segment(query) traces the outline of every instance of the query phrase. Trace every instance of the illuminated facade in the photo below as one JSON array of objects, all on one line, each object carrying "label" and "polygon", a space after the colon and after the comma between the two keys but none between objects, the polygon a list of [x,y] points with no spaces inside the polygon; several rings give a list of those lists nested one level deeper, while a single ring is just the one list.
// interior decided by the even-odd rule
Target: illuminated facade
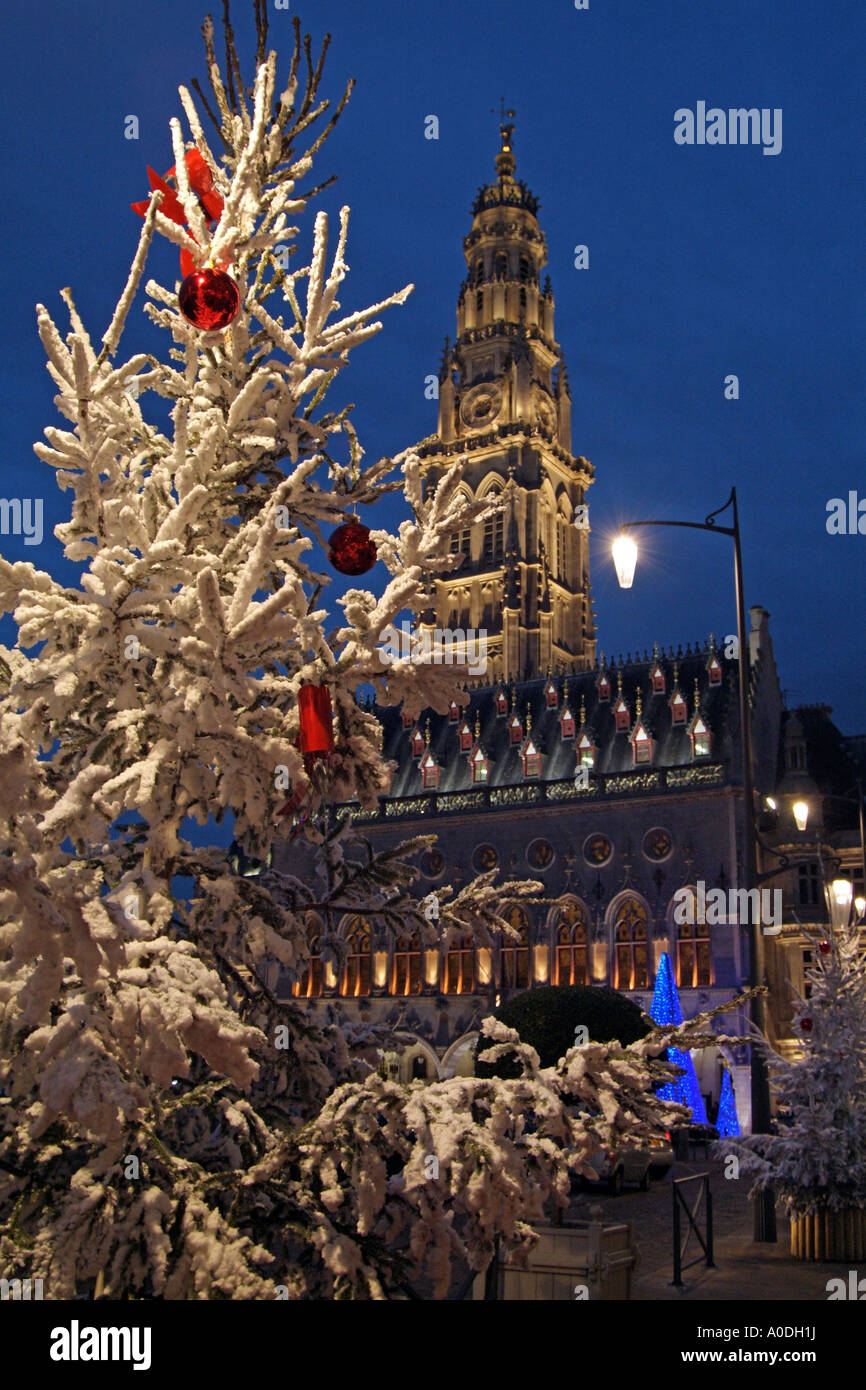
[{"label": "illuminated facade", "polygon": [[[513,903],[507,912],[516,935],[483,948],[465,940],[430,948],[416,938],[400,939],[374,918],[345,917],[333,926],[342,944],[340,963],[317,951],[326,927],[316,916],[308,924],[313,961],[300,981],[281,980],[281,989],[341,1017],[390,1022],[402,1035],[402,1077],[450,1075],[468,1069],[480,1021],[499,1001],[518,991],[555,985],[610,985],[649,1009],[661,953],[669,952],[685,1018],[731,999],[748,981],[749,925],[731,916],[717,923],[675,920],[682,889],[738,888],[743,825],[737,665],[714,640],[609,659],[597,652],[589,585],[589,535],[583,510],[594,469],[571,451],[570,399],[561,353],[554,337],[552,291],[539,277],[547,254],[532,194],[516,179],[510,127],[505,126],[495,181],[478,192],[464,249],[469,270],[458,300],[456,341],[442,360],[437,433],[419,445],[429,488],[457,455],[466,461],[464,486],[471,497],[501,493],[504,512],[451,538],[464,563],[430,590],[426,626],[486,628],[491,636],[489,672],[446,711],[409,719],[398,709],[380,710],[384,758],[393,765],[390,791],[374,813],[354,814],[360,830],[382,849],[418,833],[437,833],[437,844],[419,855],[418,896],[458,889],[476,874],[497,868],[503,882],[534,877],[544,885],[539,902]],[[750,609],[749,650],[756,789],[760,799],[777,791],[785,808],[798,787],[815,797],[855,775],[852,748],[816,714],[801,742],[783,707],[766,610]],[[777,882],[786,895],[783,933],[766,941],[771,1036],[783,1046],[790,1014],[788,980],[803,982],[804,943],[794,912],[814,890],[815,856],[825,828],[819,810],[817,843],[788,845],[785,814],[768,831],[792,862]],[[748,1128],[748,1058],[745,1048],[727,1053],[743,1127]],[[819,726],[851,767],[822,765],[816,782],[807,772]],[[697,1062],[701,1087],[712,1103],[718,1096],[722,1070],[715,1055]],[[748,1032],[744,1017],[727,1016],[719,1031]],[[296,873],[301,845],[276,850]]]}]

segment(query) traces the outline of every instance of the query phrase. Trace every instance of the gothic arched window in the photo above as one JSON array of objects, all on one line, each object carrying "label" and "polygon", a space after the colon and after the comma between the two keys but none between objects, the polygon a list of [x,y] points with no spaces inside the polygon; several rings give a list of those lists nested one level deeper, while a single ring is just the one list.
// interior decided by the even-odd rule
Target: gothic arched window
[{"label": "gothic arched window", "polygon": [[622,990],[643,989],[648,988],[648,939],[647,910],[641,900],[632,894],[627,894],[620,902],[615,913],[613,934],[615,958],[615,971],[614,988]]},{"label": "gothic arched window", "polygon": [[371,928],[369,922],[362,918],[353,918],[345,934],[347,949],[343,988],[341,992],[344,996],[353,997],[370,994],[372,986],[372,967]]},{"label": "gothic arched window", "polygon": [[581,903],[570,901],[563,906],[558,915],[556,929],[556,956],[554,980],[557,985],[585,985],[589,984],[587,959],[588,945],[588,920],[586,910]]},{"label": "gothic arched window", "polygon": [[519,263],[519,278],[522,283],[528,283],[530,278],[530,262],[528,256],[521,256]]},{"label": "gothic arched window", "polygon": [[392,984],[392,993],[396,995],[420,994],[422,990],[422,946],[419,933],[415,932],[410,938],[401,940],[395,948],[393,955]]},{"label": "gothic arched window", "polygon": [[501,979],[502,987],[508,989],[524,989],[529,987],[529,920],[524,909],[515,904],[504,915],[509,924],[518,930],[519,936],[517,940],[512,937],[504,938],[501,950]]},{"label": "gothic arched window", "polygon": [[[484,546],[483,555],[485,559],[494,560],[502,556],[504,549],[504,513],[501,509],[496,515],[487,519],[484,528]],[[487,495],[489,499],[501,497],[501,489],[495,488]]]},{"label": "gothic arched window", "polygon": [[494,273],[496,278],[507,278],[508,269],[507,256],[505,252],[501,251],[496,253],[494,261]]},{"label": "gothic arched window", "polygon": [[676,978],[680,988],[688,988],[710,986],[713,982],[712,962],[709,927],[706,923],[705,913],[699,911],[695,892],[692,887],[685,890],[690,895],[690,911],[686,914],[695,920],[677,924]]},{"label": "gothic arched window", "polygon": [[320,951],[320,936],[322,925],[317,917],[309,917],[306,934],[309,953],[307,967],[292,987],[293,996],[302,998],[319,997],[323,994],[323,966]]},{"label": "gothic arched window", "polygon": [[472,993],[475,988],[475,950],[472,936],[465,936],[454,941],[446,954],[445,965],[445,980],[444,993],[463,994]]}]

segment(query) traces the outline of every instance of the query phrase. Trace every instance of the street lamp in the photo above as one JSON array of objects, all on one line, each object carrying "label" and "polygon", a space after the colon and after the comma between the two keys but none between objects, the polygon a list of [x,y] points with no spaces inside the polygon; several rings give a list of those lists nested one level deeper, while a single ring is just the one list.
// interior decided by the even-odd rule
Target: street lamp
[{"label": "street lamp", "polygon": [[[715,532],[731,537],[734,543],[734,577],[737,618],[737,646],[739,698],[739,722],[741,734],[745,830],[743,873],[746,890],[752,889],[758,880],[756,855],[757,831],[753,776],[751,722],[748,695],[749,686],[741,546],[736,488],[732,487],[730,495],[725,504],[708,515],[703,523],[651,520],[625,523],[613,547],[614,563],[621,588],[631,587],[638,549],[627,532],[644,526],[669,526]],[[769,1083],[765,1059],[753,1043],[751,1049],[751,1101],[753,1133],[768,1133],[771,1119]],[[765,1189],[756,1196],[754,1210],[754,1240],[760,1242],[776,1242],[775,1196],[772,1189]],[[759,920],[753,919],[750,934],[750,986],[762,985],[764,972],[763,939]],[[762,1036],[767,1037],[763,995],[755,995],[751,1002],[751,1019]],[[716,525],[716,518],[730,507],[732,512],[732,526]],[[757,919],[761,914],[750,914]]]},{"label": "street lamp", "polygon": [[809,814],[809,808],[808,803],[801,801],[796,801],[792,807],[792,812],[798,832],[805,832]]},{"label": "street lamp", "polygon": [[838,878],[833,880],[825,891],[831,924],[834,931],[841,931],[848,923],[853,896],[853,886],[851,881],[842,878]]}]

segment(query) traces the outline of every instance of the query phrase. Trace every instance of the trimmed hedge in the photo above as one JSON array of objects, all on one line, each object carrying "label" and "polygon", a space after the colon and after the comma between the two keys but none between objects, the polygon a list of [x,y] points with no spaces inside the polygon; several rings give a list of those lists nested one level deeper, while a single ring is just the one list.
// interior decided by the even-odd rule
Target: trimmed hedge
[{"label": "trimmed hedge", "polygon": [[[616,1039],[625,1045],[644,1037],[650,1030],[643,1021],[639,1006],[619,992],[605,987],[551,986],[528,990],[514,997],[495,1010],[493,1016],[518,1032],[521,1040],[533,1046],[539,1054],[542,1067],[554,1065],[574,1044],[576,1026],[581,1025],[588,1027],[590,1041],[607,1042]],[[477,1062],[478,1053],[491,1044],[482,1036],[475,1045],[475,1075],[510,1079],[519,1075],[519,1066],[514,1058],[502,1057],[493,1065]]]}]

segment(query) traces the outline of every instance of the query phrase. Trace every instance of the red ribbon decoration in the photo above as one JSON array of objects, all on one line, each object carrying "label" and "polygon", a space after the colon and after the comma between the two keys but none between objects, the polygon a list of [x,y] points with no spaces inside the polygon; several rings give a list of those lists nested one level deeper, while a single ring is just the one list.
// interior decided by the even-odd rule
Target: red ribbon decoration
[{"label": "red ribbon decoration", "polygon": [[[204,212],[210,221],[219,221],[224,205],[223,200],[215,188],[211,171],[197,148],[184,153],[190,187],[196,195]],[[176,165],[172,167],[162,179],[149,165],[147,169],[151,190],[164,193],[160,211],[179,226],[186,226],[186,215],[173,187],[167,181],[172,179],[176,180]],[[197,268],[195,261],[185,247],[180,250],[180,264],[182,278],[194,273]],[[130,204],[131,208],[142,218],[146,216],[150,203],[149,199]],[[229,262],[225,260],[217,268],[223,271],[227,269]],[[196,240],[188,226],[187,233]]]}]

